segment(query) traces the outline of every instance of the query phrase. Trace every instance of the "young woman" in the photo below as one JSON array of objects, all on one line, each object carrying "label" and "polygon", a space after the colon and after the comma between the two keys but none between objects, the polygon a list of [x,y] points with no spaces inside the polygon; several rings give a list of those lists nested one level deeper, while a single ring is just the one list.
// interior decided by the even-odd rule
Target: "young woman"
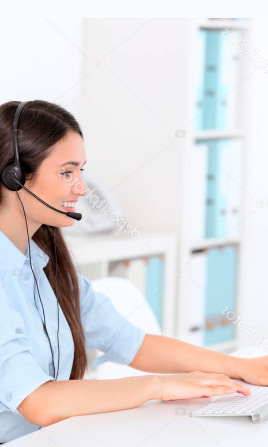
[{"label": "young woman", "polygon": [[[114,411],[136,407],[151,399],[172,400],[235,393],[250,394],[247,388],[232,379],[242,379],[253,384],[268,385],[268,361],[266,356],[253,359],[245,359],[222,354],[168,337],[148,334],[125,319],[116,311],[108,297],[94,291],[88,279],[76,272],[60,229],[73,225],[74,219],[47,207],[24,189],[11,191],[0,181],[0,443],[8,441],[40,428],[73,416]],[[26,172],[25,187],[52,206],[63,211],[76,211],[67,202],[75,202],[87,192],[81,176],[81,171],[86,159],[81,129],[72,115],[57,105],[45,101],[35,100],[28,103],[22,110],[18,126],[18,144],[20,161]],[[136,369],[157,374],[110,380],[82,380],[87,364],[86,349],[100,349],[104,354],[97,359],[96,365],[108,360],[129,365]],[[13,101],[0,106],[0,174],[6,165],[14,160],[14,153],[12,125],[19,102]],[[55,285],[55,272],[57,268],[57,281]],[[57,298],[59,303],[57,316]]]}]

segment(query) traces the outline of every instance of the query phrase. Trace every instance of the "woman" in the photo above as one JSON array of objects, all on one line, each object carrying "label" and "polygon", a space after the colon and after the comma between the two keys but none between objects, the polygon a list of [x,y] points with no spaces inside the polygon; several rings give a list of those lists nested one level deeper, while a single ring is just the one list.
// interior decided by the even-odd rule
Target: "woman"
[{"label": "woman", "polygon": [[[108,297],[94,291],[88,279],[76,272],[60,229],[72,225],[74,221],[71,217],[48,208],[24,189],[13,191],[4,186],[3,177],[0,187],[0,443],[8,441],[40,428],[73,416],[133,408],[151,399],[172,400],[234,393],[251,394],[248,389],[232,379],[241,379],[254,384],[268,385],[268,362],[266,356],[253,359],[243,359],[215,352],[167,337],[148,334],[131,324],[116,311]],[[35,100],[28,103],[21,113],[18,128],[18,142],[20,161],[26,172],[25,187],[52,206],[65,212],[76,210],[68,202],[75,202],[87,192],[80,173],[85,162],[85,152],[82,132],[74,117],[61,107],[45,101]],[[136,369],[159,374],[145,375],[113,380],[97,381],[83,380],[87,363],[86,349],[100,349],[104,354],[95,361],[95,366],[107,360],[129,365]],[[0,106],[0,171],[14,159],[12,124],[19,102],[13,101]],[[57,297],[59,304],[57,321]],[[57,270],[57,283],[54,277]]]}]

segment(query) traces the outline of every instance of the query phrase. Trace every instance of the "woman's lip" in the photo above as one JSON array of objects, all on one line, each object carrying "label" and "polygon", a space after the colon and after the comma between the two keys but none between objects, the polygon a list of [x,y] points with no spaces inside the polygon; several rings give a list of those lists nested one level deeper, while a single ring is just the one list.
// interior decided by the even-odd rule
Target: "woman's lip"
[{"label": "woman's lip", "polygon": [[67,210],[68,211],[74,211],[75,209],[75,207],[65,207],[62,205],[61,205],[63,209]]}]

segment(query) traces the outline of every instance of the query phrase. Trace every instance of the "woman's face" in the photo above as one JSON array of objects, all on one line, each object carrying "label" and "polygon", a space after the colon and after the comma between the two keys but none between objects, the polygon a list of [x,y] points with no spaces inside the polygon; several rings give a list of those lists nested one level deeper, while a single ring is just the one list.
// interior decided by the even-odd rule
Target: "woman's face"
[{"label": "woman's face", "polygon": [[[81,169],[86,161],[83,141],[79,134],[70,130],[64,138],[54,145],[49,157],[43,161],[38,169],[35,181],[27,180],[24,185],[35,194],[50,205],[58,209],[66,212],[71,211],[75,212],[75,209],[70,209],[65,202],[73,202],[73,208],[79,197],[87,194],[86,187],[81,178]],[[73,225],[74,219],[49,208],[43,204],[22,188],[19,192],[25,211],[28,220],[35,226],[45,224],[58,227],[67,227]],[[77,167],[70,163],[75,161]],[[21,205],[19,204],[22,212],[23,212]]]}]

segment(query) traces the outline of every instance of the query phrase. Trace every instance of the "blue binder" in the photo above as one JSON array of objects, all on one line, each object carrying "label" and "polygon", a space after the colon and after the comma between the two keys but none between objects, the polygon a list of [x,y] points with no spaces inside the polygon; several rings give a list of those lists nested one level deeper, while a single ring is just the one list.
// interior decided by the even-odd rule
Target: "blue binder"
[{"label": "blue binder", "polygon": [[[236,109],[236,87],[238,71],[238,65],[239,59],[237,47],[232,45],[226,38],[225,33],[221,33],[220,42],[220,49],[221,57],[219,63],[219,74],[217,90],[218,91],[217,98],[216,128],[220,130],[227,130],[236,127],[236,115],[235,117]],[[232,31],[233,34],[239,35],[238,31]]]},{"label": "blue binder", "polygon": [[217,89],[217,109],[215,127],[218,129],[223,130],[228,128],[228,112],[229,98],[228,91],[231,87],[231,81],[230,70],[233,68],[230,65],[230,59],[231,47],[230,43],[226,41],[226,37],[223,35],[221,35],[219,44],[221,53],[221,57],[219,63],[219,75]]},{"label": "blue binder", "polygon": [[206,30],[206,44],[205,67],[205,80],[204,103],[204,108],[203,129],[216,129],[216,119],[218,103],[218,89],[220,72],[221,46],[220,44],[221,40],[220,30]]},{"label": "blue binder", "polygon": [[235,312],[236,302],[236,288],[237,266],[237,253],[235,247],[229,246],[222,249],[212,249],[208,251],[207,260],[207,280],[205,296],[205,319],[204,346],[231,340],[235,337],[235,326],[230,319],[225,316],[227,312],[221,311],[227,306],[229,311]]},{"label": "blue binder", "polygon": [[205,234],[205,238],[211,238],[215,237],[216,231],[216,210],[218,207],[218,202],[219,178],[219,161],[218,140],[207,140],[202,142],[208,145],[208,165],[206,183],[207,181],[206,207],[206,215]]},{"label": "blue binder", "polygon": [[217,160],[218,164],[217,168],[217,175],[218,179],[217,184],[217,189],[215,192],[215,231],[213,237],[220,238],[226,237],[227,225],[227,217],[229,197],[228,184],[229,186],[230,179],[227,174],[231,172],[230,160],[231,162],[230,153],[230,143],[228,139],[226,139],[217,141],[217,151],[218,155]]},{"label": "blue binder", "polygon": [[197,35],[197,47],[196,51],[197,61],[197,65],[195,73],[195,101],[196,105],[195,108],[196,112],[195,121],[195,130],[203,130],[204,102],[204,87],[205,65],[206,38],[206,31],[203,29],[199,29]]},{"label": "blue binder", "polygon": [[[226,236],[228,205],[230,200],[229,193],[228,184],[230,180],[227,173],[232,171],[230,166],[231,158],[229,154],[230,150],[230,142],[227,138],[222,140],[206,140],[201,143],[208,145],[208,161],[207,176],[206,180],[207,184],[206,193],[206,213],[205,238],[221,238]],[[201,144],[199,140],[198,144]]]},{"label": "blue binder", "polygon": [[227,220],[226,224],[228,237],[237,238],[239,233],[239,222],[240,206],[241,184],[241,180],[242,144],[242,140],[234,139],[229,141],[230,165],[229,171],[230,177],[228,187],[228,207]]},{"label": "blue binder", "polygon": [[161,328],[162,324],[163,317],[162,313],[163,303],[163,262],[161,258],[156,256],[150,258],[146,266],[146,299],[151,307],[158,322]]}]

